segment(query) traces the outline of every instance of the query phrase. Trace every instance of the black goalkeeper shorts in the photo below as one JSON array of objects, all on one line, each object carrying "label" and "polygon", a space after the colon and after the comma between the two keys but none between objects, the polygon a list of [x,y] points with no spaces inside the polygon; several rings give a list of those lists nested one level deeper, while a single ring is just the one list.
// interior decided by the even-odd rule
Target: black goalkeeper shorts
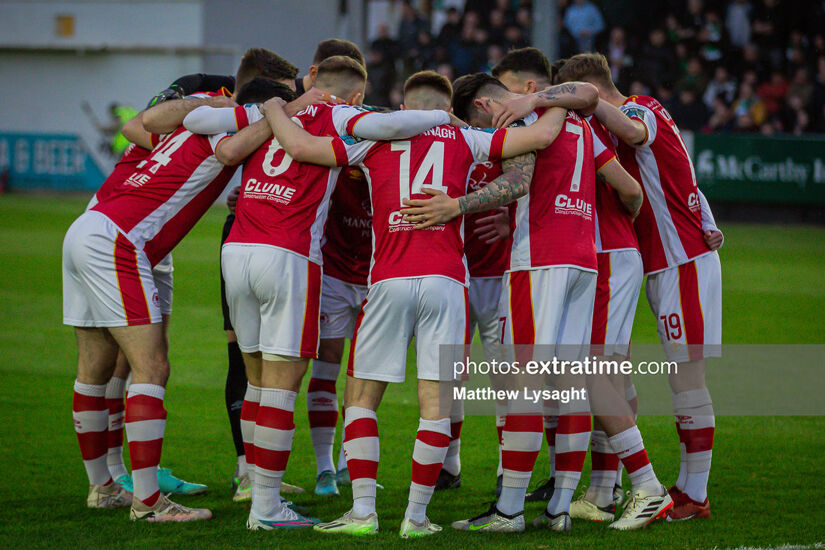
[{"label": "black goalkeeper shorts", "polygon": [[[220,279],[221,303],[223,318],[223,326],[225,331],[234,331],[233,327],[231,323],[228,304],[226,299],[225,282],[222,273],[222,269],[219,269]],[[227,239],[233,225],[235,218],[234,214],[230,213],[227,217],[223,228],[221,242],[221,247]]]}]

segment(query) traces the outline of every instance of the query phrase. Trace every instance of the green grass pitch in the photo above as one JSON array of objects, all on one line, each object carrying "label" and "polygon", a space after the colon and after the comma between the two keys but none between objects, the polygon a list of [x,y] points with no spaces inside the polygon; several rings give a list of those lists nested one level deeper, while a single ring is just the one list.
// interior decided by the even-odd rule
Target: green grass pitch
[{"label": "green grass pitch", "polygon": [[[577,521],[568,537],[534,530],[515,536],[474,535],[450,530],[449,522],[477,514],[493,496],[496,463],[494,419],[468,416],[462,435],[463,487],[434,495],[428,516],[446,530],[431,539],[405,542],[396,534],[406,505],[411,455],[418,415],[412,375],[405,384],[391,386],[378,413],[382,455],[378,478],[387,487],[377,497],[382,533],[369,540],[330,537],[311,532],[248,532],[245,527],[248,506],[232,503],[229,485],[235,462],[223,398],[226,358],[218,298],[218,240],[225,210],[213,208],[175,252],[175,303],[171,335],[172,374],[167,393],[168,420],[162,463],[186,479],[210,485],[206,496],[178,498],[181,503],[210,507],[216,517],[210,522],[182,525],[131,524],[125,511],[98,511],[85,508],[87,485],[71,421],[71,392],[76,360],[72,330],[61,324],[61,243],[66,229],[86,204],[84,198],[0,196],[0,433],[0,540],[7,548],[169,548],[250,547],[287,548],[376,547],[460,548],[482,545],[497,548],[688,548],[773,547],[785,544],[810,545],[825,542],[825,417],[718,417],[710,491],[712,518],[680,524],[655,523],[642,532],[609,533],[603,525]],[[825,228],[727,224],[722,252],[725,343],[824,343]],[[664,484],[672,483],[678,471],[678,449],[672,418],[648,417],[639,421],[653,465]],[[316,472],[302,396],[296,407],[297,436],[285,480],[312,489]],[[351,492],[346,488],[339,499],[323,499],[310,495],[295,500],[311,507],[312,515],[330,521],[349,508]],[[654,320],[642,296],[633,337],[639,344],[656,342]],[[534,484],[547,474],[547,459],[543,450],[533,477]],[[528,521],[540,513],[542,505],[531,505],[525,513]]]}]

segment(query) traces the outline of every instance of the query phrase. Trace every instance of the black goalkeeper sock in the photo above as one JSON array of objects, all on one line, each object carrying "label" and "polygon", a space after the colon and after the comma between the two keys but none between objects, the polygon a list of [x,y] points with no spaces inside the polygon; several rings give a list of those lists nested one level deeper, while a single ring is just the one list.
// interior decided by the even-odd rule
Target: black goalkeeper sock
[{"label": "black goalkeeper sock", "polygon": [[234,443],[236,450],[237,456],[245,455],[244,450],[240,422],[242,406],[247,386],[247,379],[241,351],[237,342],[229,342],[228,347],[228,358],[229,362],[225,388],[225,401]]}]

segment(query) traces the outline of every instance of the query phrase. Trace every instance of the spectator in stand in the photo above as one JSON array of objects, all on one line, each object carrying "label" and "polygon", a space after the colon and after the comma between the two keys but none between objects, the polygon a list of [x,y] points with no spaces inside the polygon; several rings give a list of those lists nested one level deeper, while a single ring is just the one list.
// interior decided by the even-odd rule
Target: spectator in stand
[{"label": "spectator in stand", "polygon": [[711,110],[711,114],[707,124],[703,129],[704,132],[724,132],[732,130],[732,113],[728,103],[725,101],[724,96],[721,94],[714,97]]},{"label": "spectator in stand", "polygon": [[649,81],[656,87],[661,85],[672,86],[674,81],[677,62],[677,58],[666,42],[666,33],[660,28],[655,28],[649,32],[649,41],[642,49],[641,54],[638,58],[637,69],[635,73],[636,78],[641,78]]},{"label": "spectator in stand", "polygon": [[530,46],[526,38],[523,30],[519,27],[515,25],[509,25],[505,31],[505,43],[504,45],[506,50],[517,49]]},{"label": "spectator in stand", "polygon": [[763,59],[759,47],[754,43],[748,43],[742,51],[742,62],[737,64],[741,71],[740,75],[746,71],[754,71],[760,79],[761,79],[767,76],[767,65]]},{"label": "spectator in stand", "polygon": [[790,133],[796,135],[800,135],[808,130],[810,123],[810,118],[806,109],[806,105],[801,97],[797,95],[789,93],[785,101],[778,114],[778,117],[781,122],[783,132]]},{"label": "spectator in stand", "polygon": [[743,81],[741,85],[737,99],[733,106],[733,112],[735,128],[739,131],[752,131],[758,128],[766,119],[768,114],[765,105],[759,97],[755,93],[752,86],[749,82]]},{"label": "spectator in stand", "polygon": [[701,45],[700,50],[702,58],[708,62],[717,62],[722,58],[726,40],[724,33],[724,27],[718,13],[714,11],[708,11],[705,15],[703,24],[697,36],[697,39]]},{"label": "spectator in stand", "polygon": [[676,87],[677,91],[692,90],[697,97],[701,97],[708,83],[708,78],[703,69],[702,63],[698,57],[691,57],[687,63],[685,73],[676,83]]},{"label": "spectator in stand", "polygon": [[578,53],[593,51],[596,36],[605,29],[605,24],[601,13],[597,7],[589,0],[574,0],[573,4],[568,7],[564,15],[564,25],[574,38],[576,42]]},{"label": "spectator in stand", "polygon": [[721,97],[726,106],[732,103],[736,96],[737,85],[735,80],[730,75],[726,67],[721,65],[715,69],[713,78],[706,87],[703,98],[705,105],[716,113],[717,109],[717,99]]},{"label": "spectator in stand", "polygon": [[731,45],[737,48],[742,48],[751,40],[751,19],[752,7],[748,0],[736,0],[728,6],[725,22]]},{"label": "spectator in stand", "polygon": [[708,112],[703,102],[699,100],[699,95],[694,87],[687,87],[678,92],[676,100],[670,110],[670,112],[674,119],[678,121],[679,128],[684,130],[699,131],[706,123],[708,119]]},{"label": "spectator in stand", "polygon": [[489,17],[489,42],[496,45],[502,45],[505,41],[505,31],[507,26],[507,22],[504,11],[497,9],[490,12]]},{"label": "spectator in stand", "polygon": [[781,70],[777,69],[771,72],[770,80],[759,85],[757,89],[757,93],[759,97],[763,102],[767,111],[768,115],[773,115],[778,111],[787,93],[788,88],[788,84]]},{"label": "spectator in stand", "polygon": [[771,67],[781,65],[782,51],[787,29],[787,9],[780,6],[779,0],[760,0],[754,9],[752,27],[753,41],[759,44],[765,51]]},{"label": "spectator in stand", "polygon": [[805,67],[798,67],[794,73],[790,84],[788,88],[788,96],[798,96],[806,108],[810,106],[813,96],[814,87],[810,79],[809,70]]},{"label": "spectator in stand", "polygon": [[442,27],[439,33],[436,41],[439,46],[448,50],[456,44],[460,42],[462,29],[461,14],[454,6],[447,10],[446,18],[446,22]]},{"label": "spectator in stand", "polygon": [[614,27],[610,32],[606,50],[606,56],[610,66],[612,78],[614,82],[620,89],[624,89],[628,82],[629,74],[633,67],[633,58],[629,50],[624,29],[620,27]]},{"label": "spectator in stand", "polygon": [[408,0],[405,0],[401,5],[401,18],[398,30],[398,42],[402,53],[406,56],[408,52],[413,51],[417,44],[420,31],[428,32],[428,24],[415,9]]}]

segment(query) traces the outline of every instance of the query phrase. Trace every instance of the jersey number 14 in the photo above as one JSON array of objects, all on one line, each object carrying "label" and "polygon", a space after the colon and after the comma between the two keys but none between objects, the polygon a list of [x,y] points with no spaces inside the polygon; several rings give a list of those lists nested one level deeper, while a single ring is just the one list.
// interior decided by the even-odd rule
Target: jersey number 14
[{"label": "jersey number 14", "polygon": [[411,195],[421,194],[428,174],[432,173],[431,183],[427,187],[447,194],[448,189],[443,183],[444,153],[444,142],[433,141],[410,183],[411,161],[411,141],[392,141],[391,146],[391,151],[400,151],[399,180],[400,204],[403,208],[403,199],[409,199]]}]

